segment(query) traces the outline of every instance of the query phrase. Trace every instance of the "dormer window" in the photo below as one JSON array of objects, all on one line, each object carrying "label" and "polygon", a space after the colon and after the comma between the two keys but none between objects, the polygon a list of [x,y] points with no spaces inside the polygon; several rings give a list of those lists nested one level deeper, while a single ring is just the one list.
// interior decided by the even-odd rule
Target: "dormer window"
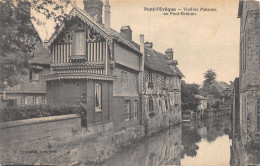
[{"label": "dormer window", "polygon": [[38,81],[39,79],[39,73],[40,75],[39,71],[35,70],[30,70],[30,80],[33,81]]}]

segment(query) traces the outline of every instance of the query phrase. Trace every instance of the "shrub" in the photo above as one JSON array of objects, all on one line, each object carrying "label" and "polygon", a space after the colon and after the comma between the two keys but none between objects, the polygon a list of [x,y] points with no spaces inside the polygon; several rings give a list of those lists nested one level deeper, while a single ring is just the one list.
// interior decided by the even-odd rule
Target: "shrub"
[{"label": "shrub", "polygon": [[43,117],[54,116],[70,114],[79,114],[84,115],[85,113],[84,109],[79,105],[57,105],[53,106],[47,105],[25,105],[27,106],[17,107],[12,107],[4,108],[0,109],[0,121],[3,122],[19,120],[25,119],[38,118]]}]

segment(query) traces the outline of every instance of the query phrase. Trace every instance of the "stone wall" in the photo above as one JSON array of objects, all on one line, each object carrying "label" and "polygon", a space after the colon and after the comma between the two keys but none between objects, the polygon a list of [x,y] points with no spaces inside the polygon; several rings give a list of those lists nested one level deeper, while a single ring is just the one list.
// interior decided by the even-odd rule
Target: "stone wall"
[{"label": "stone wall", "polygon": [[79,115],[72,114],[74,115],[66,115],[60,116],[39,118],[1,123],[1,138],[0,142],[1,150],[1,164],[18,164],[22,163],[27,164],[32,164],[39,163],[43,164],[48,161],[51,163],[55,163],[59,160],[59,156],[64,156],[66,152],[57,147],[61,142],[65,142],[69,141],[76,135],[81,131],[81,119]]},{"label": "stone wall", "polygon": [[42,164],[55,165],[65,165],[81,163],[88,164],[100,162],[112,156],[126,146],[130,144],[134,141],[144,136],[144,127],[138,124],[138,120],[134,121],[129,121],[130,125],[125,124],[123,129],[115,132],[113,122],[100,123],[95,125],[88,125],[86,129],[81,126],[81,116],[74,114],[70,115],[56,116],[23,120],[1,123],[1,137],[0,144],[1,164],[27,164],[29,165],[34,164],[38,165]]},{"label": "stone wall", "polygon": [[156,114],[153,116],[145,120],[145,134],[148,136],[158,132],[167,128],[173,125],[181,123],[181,112],[177,113],[171,112],[166,112],[168,113],[160,114]]}]

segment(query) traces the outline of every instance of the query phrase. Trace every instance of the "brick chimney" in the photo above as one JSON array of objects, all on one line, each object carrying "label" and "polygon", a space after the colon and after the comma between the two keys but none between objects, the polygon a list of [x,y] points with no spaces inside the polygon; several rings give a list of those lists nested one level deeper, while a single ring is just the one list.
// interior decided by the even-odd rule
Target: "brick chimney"
[{"label": "brick chimney", "polygon": [[85,0],[83,1],[84,3],[84,8],[85,12],[86,12],[95,19],[98,23],[102,23],[102,12],[103,4],[102,0]]},{"label": "brick chimney", "polygon": [[174,53],[172,48],[168,48],[165,52],[165,53],[168,57],[169,60],[173,60],[173,53]]},{"label": "brick chimney", "polygon": [[153,43],[152,42],[148,42],[148,41],[144,43],[145,47],[152,48],[153,47]]},{"label": "brick chimney", "polygon": [[121,34],[122,34],[130,41],[132,41],[132,31],[130,27],[131,26],[123,26],[120,30]]},{"label": "brick chimney", "polygon": [[105,7],[104,12],[104,21],[105,27],[106,29],[110,29],[110,9],[109,0],[106,0],[105,2],[104,9]]}]

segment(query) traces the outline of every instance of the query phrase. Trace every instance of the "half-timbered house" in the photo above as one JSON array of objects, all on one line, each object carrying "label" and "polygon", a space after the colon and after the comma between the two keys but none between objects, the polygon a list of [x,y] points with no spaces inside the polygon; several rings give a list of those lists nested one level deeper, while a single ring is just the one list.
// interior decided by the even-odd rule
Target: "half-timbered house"
[{"label": "half-timbered house", "polygon": [[98,123],[108,121],[110,120],[110,114],[112,109],[113,87],[113,82],[115,78],[111,73],[110,66],[112,55],[112,44],[113,40],[108,31],[103,25],[84,11],[76,7],[73,7],[66,20],[62,23],[49,40],[45,43],[45,47],[48,47],[51,52],[51,75],[44,77],[47,82],[47,100],[49,104],[79,104],[83,102],[87,111],[88,123]]},{"label": "half-timbered house", "polygon": [[[45,43],[45,47],[48,47],[51,52],[51,74],[45,77],[47,84],[47,100],[49,104],[79,104],[84,101],[87,112],[88,122],[92,124],[109,121],[113,119],[115,126],[119,126],[119,130],[123,128],[125,124],[129,124],[134,125],[139,123],[138,118],[141,110],[139,85],[141,69],[142,54],[131,42],[131,30],[128,26],[121,28],[121,34],[110,28],[109,14],[110,7],[107,0],[105,4],[105,24],[102,24],[102,10],[103,4],[101,0],[84,0],[84,11],[75,6],[68,15],[67,19],[62,23],[49,40]],[[82,101],[82,96],[85,96],[85,100]]]},{"label": "half-timbered house", "polygon": [[181,80],[183,75],[177,66],[178,62],[173,59],[173,51],[171,48],[166,50],[164,54],[154,50],[153,48],[153,43],[149,42],[146,42],[144,52],[144,62],[143,85],[143,119],[146,126],[146,134],[150,134],[168,126],[176,124],[182,122],[181,105]]}]

